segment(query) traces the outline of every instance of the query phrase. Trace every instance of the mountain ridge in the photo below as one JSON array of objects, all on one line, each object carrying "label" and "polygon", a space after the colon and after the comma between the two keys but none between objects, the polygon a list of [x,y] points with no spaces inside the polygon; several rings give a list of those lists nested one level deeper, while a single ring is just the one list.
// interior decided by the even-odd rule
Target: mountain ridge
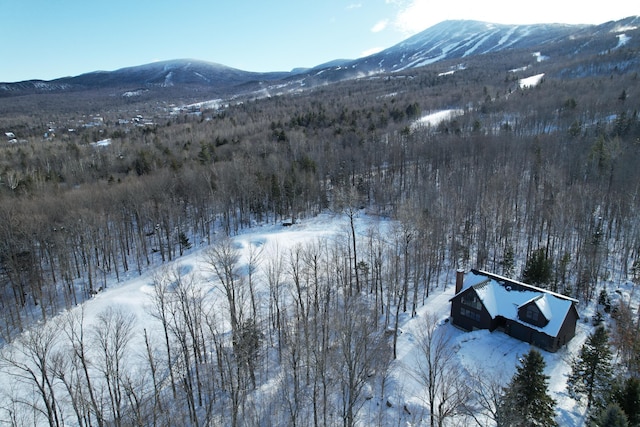
[{"label": "mountain ridge", "polygon": [[[12,83],[0,83],[0,96],[113,88],[126,89],[143,87],[148,88],[163,88],[175,86],[200,87],[218,91],[222,93],[255,89],[265,84],[302,78],[307,86],[375,74],[403,71],[448,60],[469,58],[507,50],[544,48],[546,56],[571,54],[572,44],[575,51],[589,51],[601,44],[603,49],[615,47],[615,29],[637,32],[640,25],[640,16],[634,16],[597,25],[544,24],[512,25],[470,20],[445,20],[391,47],[374,54],[353,60],[338,59],[310,68],[295,68],[291,71],[255,72],[237,69],[222,64],[195,59],[175,59],[121,68],[113,71],[93,71],[74,76],[48,80],[30,80]],[[603,42],[607,38],[614,41]]]}]

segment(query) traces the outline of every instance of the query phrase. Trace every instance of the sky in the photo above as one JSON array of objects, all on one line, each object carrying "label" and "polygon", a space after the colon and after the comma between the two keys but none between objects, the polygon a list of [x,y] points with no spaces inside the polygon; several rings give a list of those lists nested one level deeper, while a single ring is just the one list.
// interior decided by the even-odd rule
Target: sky
[{"label": "sky", "polygon": [[507,24],[556,23],[595,24],[640,14],[638,0],[611,0],[585,4],[584,0],[538,0],[521,5],[511,0],[458,0],[454,2],[427,0],[232,0],[0,0],[0,83],[36,79],[47,80],[99,70],[107,71],[164,60],[188,58],[212,62],[248,71],[287,71],[299,67],[311,67],[336,59],[356,59],[395,45],[405,39],[442,21],[452,19],[468,19]]}]

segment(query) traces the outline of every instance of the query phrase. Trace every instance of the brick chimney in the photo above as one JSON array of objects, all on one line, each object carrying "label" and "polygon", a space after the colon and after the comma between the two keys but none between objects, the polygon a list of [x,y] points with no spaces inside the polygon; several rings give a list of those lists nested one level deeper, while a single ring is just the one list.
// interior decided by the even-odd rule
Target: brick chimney
[{"label": "brick chimney", "polygon": [[455,294],[457,294],[461,291],[463,286],[464,278],[465,273],[463,269],[458,269],[456,272],[456,277]]}]

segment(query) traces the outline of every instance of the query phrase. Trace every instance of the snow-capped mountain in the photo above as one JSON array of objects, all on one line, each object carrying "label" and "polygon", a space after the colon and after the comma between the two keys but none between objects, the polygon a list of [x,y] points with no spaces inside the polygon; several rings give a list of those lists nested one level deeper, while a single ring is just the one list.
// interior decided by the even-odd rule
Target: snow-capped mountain
[{"label": "snow-capped mountain", "polygon": [[295,69],[289,72],[258,73],[245,71],[218,64],[194,60],[173,60],[125,68],[110,72],[100,71],[48,81],[35,80],[16,83],[0,83],[0,96],[4,95],[112,88],[131,89],[135,88],[198,87],[227,93],[253,91],[264,85],[282,81],[283,86],[292,81],[301,82],[306,86],[388,72],[399,72],[440,62],[454,60],[463,61],[482,55],[513,51],[539,52],[546,57],[570,57],[577,54],[596,55],[601,52],[622,47],[640,46],[640,15],[598,25],[568,25],[562,24],[506,25],[464,20],[444,21],[421,32],[392,47],[370,56],[354,60],[336,60],[319,65],[311,69]]},{"label": "snow-capped mountain", "polygon": [[393,46],[378,53],[330,68],[316,69],[316,78],[327,80],[337,80],[382,73],[405,71],[415,68],[446,61],[456,60],[459,64],[482,55],[515,52],[538,53],[538,58],[548,57],[568,59],[576,55],[595,55],[624,46],[640,46],[640,15],[598,25],[538,24],[534,25],[505,25],[465,20],[444,21]]},{"label": "snow-capped mountain", "polygon": [[49,81],[35,80],[13,83],[0,83],[0,96],[4,91],[6,95],[28,93],[37,93],[90,90],[109,88],[121,88],[125,89],[142,88],[165,88],[177,86],[202,87],[213,89],[221,89],[234,87],[255,81],[266,81],[279,80],[292,74],[288,72],[277,72],[261,73],[245,71],[219,64],[191,59],[174,60],[157,62],[124,68],[113,71],[95,71],[72,77],[66,77]]},{"label": "snow-capped mountain", "polygon": [[214,63],[189,59],[181,59],[168,61],[156,62],[139,66],[129,67],[110,72],[93,72],[70,78],[58,79],[74,86],[99,87],[129,85],[170,87],[176,85],[234,86],[255,80],[273,80],[282,78],[290,74],[285,72],[259,73],[245,71]]},{"label": "snow-capped mountain", "polygon": [[422,66],[449,59],[459,59],[471,56],[497,52],[508,49],[529,48],[556,43],[570,35],[583,30],[586,26],[576,26],[553,24],[527,25],[523,26],[513,25],[504,25],[475,21],[444,21],[390,48],[361,60],[355,61],[356,68],[368,71],[398,71]]}]

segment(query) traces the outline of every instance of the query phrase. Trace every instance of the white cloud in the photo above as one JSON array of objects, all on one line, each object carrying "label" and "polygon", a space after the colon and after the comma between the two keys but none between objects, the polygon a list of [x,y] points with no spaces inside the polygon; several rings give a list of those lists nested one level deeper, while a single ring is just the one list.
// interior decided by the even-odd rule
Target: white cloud
[{"label": "white cloud", "polygon": [[638,14],[637,7],[633,1],[627,0],[612,0],[599,4],[594,4],[590,7],[581,7],[577,0],[569,0],[561,3],[556,0],[538,0],[533,4],[519,8],[514,8],[512,0],[457,0],[455,4],[434,0],[384,0],[391,5],[397,10],[392,24],[396,29],[406,35],[412,35],[440,22],[451,19],[468,19],[505,24],[563,23],[570,24],[598,24],[608,21]]},{"label": "white cloud", "polygon": [[385,19],[378,22],[373,26],[371,30],[373,33],[377,33],[383,31],[388,25],[389,21]]},{"label": "white cloud", "polygon": [[347,10],[357,9],[362,7],[362,3],[352,3],[347,6]]},{"label": "white cloud", "polygon": [[394,25],[402,32],[408,35],[414,34],[423,30],[429,26],[430,16],[440,7],[427,0],[412,0],[407,2],[394,1],[400,8],[396,16]]}]

